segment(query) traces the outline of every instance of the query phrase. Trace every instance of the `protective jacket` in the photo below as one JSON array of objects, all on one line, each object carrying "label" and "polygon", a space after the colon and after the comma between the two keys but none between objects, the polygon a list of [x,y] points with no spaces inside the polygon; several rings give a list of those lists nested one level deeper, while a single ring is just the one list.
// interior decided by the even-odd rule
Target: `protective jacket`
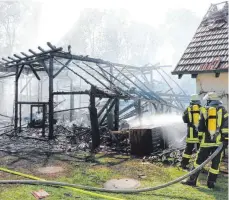
[{"label": "protective jacket", "polygon": [[185,111],[184,111],[183,115],[183,119],[184,123],[187,123],[187,135],[186,142],[189,143],[199,143],[199,141],[198,130],[197,130],[199,123],[200,112],[202,108],[200,105],[189,105]]},{"label": "protective jacket", "polygon": [[215,147],[219,146],[222,142],[228,142],[228,113],[225,108],[221,105],[217,105],[217,106],[206,107],[201,109],[200,119],[198,128],[199,132],[199,136],[203,137],[202,138],[200,145],[200,147]]}]

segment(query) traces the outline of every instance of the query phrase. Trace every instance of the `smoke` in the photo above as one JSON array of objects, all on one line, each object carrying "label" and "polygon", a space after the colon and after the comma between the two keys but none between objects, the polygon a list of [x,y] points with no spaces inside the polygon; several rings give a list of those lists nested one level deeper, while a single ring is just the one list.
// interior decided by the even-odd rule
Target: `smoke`
[{"label": "smoke", "polygon": [[165,114],[151,115],[150,113],[146,113],[141,119],[139,118],[131,118],[127,119],[127,121],[129,124],[131,128],[145,127],[143,128],[149,127],[153,128],[156,127],[167,126],[171,125],[175,123],[182,123],[182,119],[181,115],[173,114]]}]

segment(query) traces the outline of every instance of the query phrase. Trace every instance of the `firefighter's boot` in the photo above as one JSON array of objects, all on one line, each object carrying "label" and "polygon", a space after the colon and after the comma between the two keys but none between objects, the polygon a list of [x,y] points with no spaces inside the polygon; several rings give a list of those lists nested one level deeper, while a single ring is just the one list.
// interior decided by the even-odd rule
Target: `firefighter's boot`
[{"label": "firefighter's boot", "polygon": [[217,178],[217,174],[209,173],[207,183],[208,188],[213,189],[215,187],[215,183]]},{"label": "firefighter's boot", "polygon": [[213,181],[207,181],[207,184],[208,188],[213,189],[215,186],[215,182]]},{"label": "firefighter's boot", "polygon": [[198,172],[194,174],[189,177],[188,179],[181,182],[182,184],[192,186],[196,186],[198,176],[200,172]]},{"label": "firefighter's boot", "polygon": [[184,170],[188,170],[187,164],[188,166],[189,162],[189,159],[183,157],[181,163],[180,167]]}]

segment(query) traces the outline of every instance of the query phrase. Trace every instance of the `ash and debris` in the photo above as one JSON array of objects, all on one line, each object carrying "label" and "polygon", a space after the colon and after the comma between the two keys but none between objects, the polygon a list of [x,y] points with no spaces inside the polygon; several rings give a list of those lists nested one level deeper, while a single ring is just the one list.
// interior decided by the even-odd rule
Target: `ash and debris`
[{"label": "ash and debris", "polygon": [[5,130],[0,137],[0,151],[6,151],[12,153],[18,153],[16,152],[25,153],[32,151],[38,153],[52,153],[69,152],[77,150],[84,150],[89,149],[90,142],[90,132],[88,129],[83,131],[79,131],[74,135],[72,131],[65,127],[58,125],[60,126],[56,126],[56,127],[54,132],[55,136],[54,140],[50,140],[46,137],[42,137],[42,133],[40,129],[32,129],[26,128],[20,133],[16,137],[14,131],[10,131],[10,129],[5,129]]},{"label": "ash and debris", "polygon": [[182,159],[182,154],[185,147],[185,146],[180,148],[174,149],[167,149],[162,151],[156,152],[147,157],[143,157],[142,162],[160,163],[161,163],[174,166],[180,166],[180,163]]},{"label": "ash and debris", "polygon": [[[65,155],[63,156],[74,155],[77,151],[77,153],[82,152],[90,153],[92,144],[90,127],[80,127],[75,124],[67,123],[65,124],[59,124],[55,126],[54,132],[54,136],[55,136],[53,140],[48,140],[48,129],[45,130],[46,134],[45,137],[42,137],[42,130],[32,128],[24,127],[20,133],[18,133],[16,137],[12,126],[6,125],[1,125],[5,128],[0,129],[0,157],[3,157],[7,155],[14,156],[23,157],[23,159],[33,160],[33,162],[38,162],[35,157],[39,158],[43,156],[58,154]],[[101,145],[99,151],[115,151],[117,145],[115,141],[111,136],[107,128],[105,127],[100,127],[101,141]],[[121,138],[116,138],[118,143],[122,145],[123,142],[118,140]],[[0,164],[4,164],[4,158],[3,161],[1,159]],[[125,143],[126,146],[121,148],[125,148],[129,145]]]}]

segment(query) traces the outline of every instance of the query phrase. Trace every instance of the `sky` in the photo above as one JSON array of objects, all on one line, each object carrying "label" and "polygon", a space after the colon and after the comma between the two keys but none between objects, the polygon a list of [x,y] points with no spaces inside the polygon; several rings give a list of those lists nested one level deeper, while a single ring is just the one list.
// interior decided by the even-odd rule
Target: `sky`
[{"label": "sky", "polygon": [[195,12],[197,16],[203,17],[209,7],[211,3],[218,3],[223,1],[221,0],[82,0],[35,0],[37,1],[41,1],[43,4],[41,16],[39,26],[38,39],[37,43],[41,44],[51,40],[51,42],[56,43],[70,30],[73,25],[77,20],[79,16],[80,11],[86,8],[112,8],[116,9],[123,8],[127,10],[130,14],[133,20],[149,24],[156,27],[162,24],[167,12],[172,9],[185,8]]}]

